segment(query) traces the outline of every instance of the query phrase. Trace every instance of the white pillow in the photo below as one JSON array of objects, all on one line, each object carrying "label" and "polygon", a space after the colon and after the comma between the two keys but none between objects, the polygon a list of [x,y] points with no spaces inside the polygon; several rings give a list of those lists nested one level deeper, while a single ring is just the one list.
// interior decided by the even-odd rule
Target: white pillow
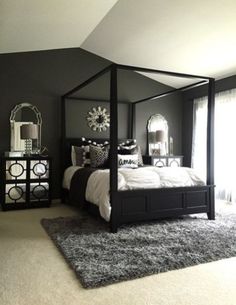
[{"label": "white pillow", "polygon": [[76,164],[76,159],[74,146],[71,146],[71,161],[73,166],[77,165]]},{"label": "white pillow", "polygon": [[122,155],[118,154],[118,167],[125,168],[138,168],[138,154],[136,154],[130,155],[132,154],[126,155]]}]

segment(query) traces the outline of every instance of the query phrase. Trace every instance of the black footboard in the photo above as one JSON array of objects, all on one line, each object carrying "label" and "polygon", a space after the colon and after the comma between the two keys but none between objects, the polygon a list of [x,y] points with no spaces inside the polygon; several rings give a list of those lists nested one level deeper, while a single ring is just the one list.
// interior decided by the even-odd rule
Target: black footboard
[{"label": "black footboard", "polygon": [[214,206],[214,186],[199,186],[197,187],[183,187],[173,188],[151,189],[147,189],[127,191],[119,191],[114,194],[114,200],[112,205],[111,226],[112,232],[116,232],[118,228],[121,224],[132,222],[150,220],[166,217],[178,216],[182,215],[198,213],[207,213],[209,219],[214,219],[215,215]]}]

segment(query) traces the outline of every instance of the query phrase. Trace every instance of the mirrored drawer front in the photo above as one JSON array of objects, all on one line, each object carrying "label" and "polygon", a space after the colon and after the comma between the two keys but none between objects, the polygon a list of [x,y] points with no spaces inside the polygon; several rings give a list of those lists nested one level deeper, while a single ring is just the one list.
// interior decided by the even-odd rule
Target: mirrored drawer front
[{"label": "mirrored drawer front", "polygon": [[31,160],[30,163],[30,179],[42,179],[49,178],[49,161],[47,160]]},{"label": "mirrored drawer front", "polygon": [[6,184],[5,187],[5,203],[8,204],[16,204],[25,203],[26,201],[26,185],[25,183],[22,183],[18,184]]},{"label": "mirrored drawer front", "polygon": [[156,166],[157,167],[163,167],[168,166],[167,163],[167,158],[162,158],[154,157],[152,160],[152,165]]},{"label": "mirrored drawer front", "polygon": [[31,183],[30,186],[30,201],[32,202],[37,201],[41,201],[48,200],[49,198],[49,184],[46,182],[42,182],[44,183]]},{"label": "mirrored drawer front", "polygon": [[25,160],[21,161],[17,160],[13,160],[11,161],[6,161],[5,171],[6,173],[6,180],[17,180],[26,179],[26,162]]},{"label": "mirrored drawer front", "polygon": [[182,165],[182,161],[183,157],[181,156],[152,156],[151,159],[151,164],[157,167],[181,167]]},{"label": "mirrored drawer front", "polygon": [[171,157],[167,159],[168,161],[168,166],[171,167],[178,167],[182,166],[182,159],[180,157],[174,158]]}]

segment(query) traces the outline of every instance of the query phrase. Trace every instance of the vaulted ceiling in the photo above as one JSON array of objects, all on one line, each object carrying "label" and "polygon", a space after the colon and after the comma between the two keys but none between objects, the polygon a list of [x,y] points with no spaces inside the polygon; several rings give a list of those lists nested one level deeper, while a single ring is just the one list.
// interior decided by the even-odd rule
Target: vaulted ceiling
[{"label": "vaulted ceiling", "polygon": [[[236,74],[236,0],[200,0],[196,1],[182,0],[67,0],[0,0],[0,53],[18,52],[62,48],[79,47],[117,63],[202,75],[220,78]],[[158,76],[158,80],[176,87],[185,84],[184,80],[167,79]]]},{"label": "vaulted ceiling", "polygon": [[18,52],[42,50],[64,48],[79,47],[106,15],[118,0],[0,0],[0,53]]}]

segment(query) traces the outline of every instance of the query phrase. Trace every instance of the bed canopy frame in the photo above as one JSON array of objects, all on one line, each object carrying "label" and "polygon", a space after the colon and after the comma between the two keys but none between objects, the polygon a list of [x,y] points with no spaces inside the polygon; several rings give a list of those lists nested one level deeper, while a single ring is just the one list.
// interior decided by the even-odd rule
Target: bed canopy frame
[{"label": "bed canopy frame", "polygon": [[[116,64],[112,64],[107,67],[66,93],[61,98],[61,128],[62,150],[62,174],[68,164],[66,149],[66,145],[71,144],[73,141],[66,136],[66,103],[72,100],[94,101],[98,102],[98,99],[76,97],[73,95],[108,72],[110,75],[110,97],[106,102],[110,103],[110,132],[109,136],[111,157],[110,160],[110,191],[111,215],[110,224],[112,232],[116,232],[120,224],[137,221],[152,220],[163,217],[176,216],[195,213],[207,213],[209,219],[215,219],[214,196],[214,126],[215,82],[214,78],[196,75],[166,71]],[[129,107],[131,123],[129,133],[130,138],[134,138],[135,114],[135,109],[137,104],[150,100],[156,100],[162,97],[173,94],[178,91],[183,91],[200,85],[207,84],[208,88],[207,136],[207,182],[205,186],[165,188],[155,189],[147,189],[127,191],[118,191],[118,169],[117,156],[118,134],[118,102],[118,85],[117,72],[120,70],[127,70],[135,72],[152,73],[176,77],[201,79],[201,81],[180,88],[168,90],[168,91],[137,100],[129,103]]]}]

